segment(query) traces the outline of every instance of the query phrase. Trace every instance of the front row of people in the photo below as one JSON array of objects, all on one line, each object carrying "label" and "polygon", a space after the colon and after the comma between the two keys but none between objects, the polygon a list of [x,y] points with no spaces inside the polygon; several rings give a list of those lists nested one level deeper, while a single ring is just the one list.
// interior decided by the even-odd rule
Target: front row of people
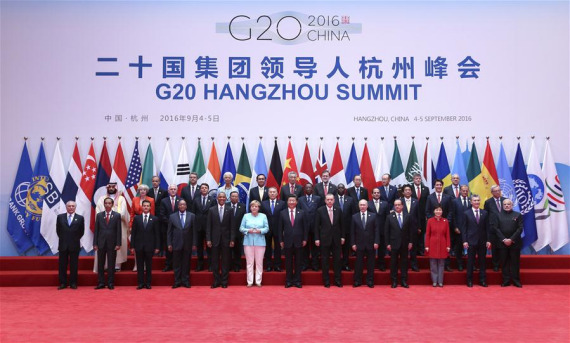
[{"label": "front row of people", "polygon": [[[374,288],[374,269],[376,253],[382,242],[391,256],[390,273],[392,289],[401,286],[407,288],[408,256],[414,248],[417,232],[416,216],[412,215],[414,203],[404,198],[394,200],[393,208],[384,221],[371,210],[367,200],[363,199],[358,202],[359,211],[348,218],[336,203],[334,194],[326,194],[324,203],[312,218],[297,206],[297,195],[291,194],[281,209],[273,231],[280,248],[284,250],[286,275],[285,287],[302,287],[301,278],[303,251],[309,236],[309,220],[314,220],[314,244],[320,251],[323,285],[330,288],[329,259],[332,255],[334,285],[341,288],[341,253],[348,237],[356,257],[353,287],[362,286],[364,259],[367,259],[366,286]],[[240,224],[236,222],[236,207],[226,203],[226,192],[218,192],[216,205],[208,209],[205,224],[205,241],[211,250],[210,263],[214,278],[211,288],[226,288],[232,263],[231,250],[235,246],[238,235],[242,235],[247,269],[247,286],[262,285],[263,261],[267,243],[266,235],[271,231],[267,216],[261,210],[262,204],[254,199],[250,204],[250,213],[244,214]],[[501,213],[492,216],[480,207],[480,196],[472,195],[470,208],[462,215],[460,223],[463,246],[468,251],[467,268],[467,287],[473,287],[473,272],[476,261],[480,268],[479,285],[487,288],[485,262],[486,251],[491,245],[489,236],[492,228],[497,237],[502,264],[503,287],[512,284],[520,288],[519,268],[522,226],[521,214],[512,210],[512,201],[505,199]],[[177,210],[170,213],[166,235],[167,250],[171,255],[174,278],[173,288],[183,287],[190,288],[190,263],[192,252],[201,243],[194,213],[190,211],[184,198],[176,202]],[[114,288],[114,266],[116,255],[122,244],[121,214],[113,211],[113,198],[105,198],[104,210],[96,215],[93,245],[98,259],[98,283],[95,289]],[[161,231],[159,218],[151,214],[151,202],[145,199],[141,203],[142,213],[134,217],[131,234],[131,252],[136,255],[138,289],[151,288],[152,256],[160,251]],[[67,212],[58,216],[56,229],[59,237],[59,290],[67,287],[66,269],[70,264],[70,288],[77,288],[77,270],[80,239],[84,232],[84,218],[75,213],[75,202],[71,201],[66,204]],[[433,286],[443,287],[443,273],[445,261],[450,251],[450,230],[446,218],[442,216],[442,206],[434,205],[434,215],[426,224],[425,251],[429,259]],[[108,270],[105,283],[105,263],[107,259]],[[412,188],[403,186],[404,194]],[[343,224],[347,219],[351,221],[349,226]],[[400,281],[398,284],[398,269],[400,269]]]}]

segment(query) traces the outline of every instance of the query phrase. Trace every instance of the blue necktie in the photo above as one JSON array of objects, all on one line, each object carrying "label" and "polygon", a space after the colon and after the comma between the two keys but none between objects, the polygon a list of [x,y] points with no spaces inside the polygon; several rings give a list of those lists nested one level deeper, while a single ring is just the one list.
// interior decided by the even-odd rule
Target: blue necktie
[{"label": "blue necktie", "polygon": [[68,217],[68,226],[70,226],[72,222],[72,217],[71,213]]},{"label": "blue necktie", "polygon": [[398,221],[400,229],[402,228],[402,223],[401,214],[398,214]]},{"label": "blue necktie", "polygon": [[342,195],[339,200],[340,200],[339,202],[341,210],[343,210],[344,200]]},{"label": "blue necktie", "polygon": [[182,214],[180,215],[180,219],[182,226],[183,228],[185,223],[184,218],[184,214]]},{"label": "blue necktie", "polygon": [[356,188],[356,191],[358,200],[360,200],[360,189],[358,188]]},{"label": "blue necktie", "polygon": [[274,214],[274,210],[275,206],[274,201],[273,199],[271,202],[271,213]]}]

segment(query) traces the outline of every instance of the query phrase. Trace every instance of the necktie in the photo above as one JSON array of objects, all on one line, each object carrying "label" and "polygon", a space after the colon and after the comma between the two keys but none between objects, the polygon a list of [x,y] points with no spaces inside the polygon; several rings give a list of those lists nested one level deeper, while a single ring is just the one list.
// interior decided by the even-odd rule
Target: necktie
[{"label": "necktie", "polygon": [[332,208],[328,208],[329,216],[329,218],[332,225],[333,223],[333,210]]},{"label": "necktie", "polygon": [[406,202],[407,213],[411,212],[410,211],[410,201],[411,200],[407,199]]},{"label": "necktie", "polygon": [[366,227],[366,217],[364,212],[363,211],[361,219],[363,228],[365,229]]},{"label": "necktie", "polygon": [[236,213],[236,205],[234,204],[232,204],[232,209],[234,217]]},{"label": "necktie", "polygon": [[441,197],[440,193],[437,193],[437,199],[438,203],[441,203]]},{"label": "necktie", "polygon": [[295,194],[295,188],[292,184],[290,187],[290,194]]},{"label": "necktie", "polygon": [[501,210],[500,199],[496,199],[496,203],[498,211],[501,212]]},{"label": "necktie", "polygon": [[184,217],[184,215],[182,212],[180,215],[180,220],[183,227],[185,223]]},{"label": "necktie", "polygon": [[224,211],[223,207],[220,206],[219,209],[219,214],[220,222],[224,221],[223,220],[223,217]]},{"label": "necktie", "polygon": [[259,194],[260,200],[263,200],[264,190],[263,188],[259,187]]},{"label": "necktie", "polygon": [[191,197],[193,200],[195,193],[195,186],[192,186],[191,189]]},{"label": "necktie", "polygon": [[356,189],[357,199],[360,200],[360,190],[358,186]]},{"label": "necktie", "polygon": [[388,199],[389,191],[389,187],[386,186],[385,189],[386,196]]},{"label": "necktie", "polygon": [[468,207],[466,198],[464,196],[463,199],[463,204],[464,208],[467,208]]},{"label": "necktie", "polygon": [[308,199],[308,203],[312,202],[311,201],[311,197],[309,194]]},{"label": "necktie", "polygon": [[479,215],[479,211],[477,210],[475,210],[475,215],[477,224],[479,224],[479,219],[480,219]]},{"label": "necktie", "polygon": [[145,214],[144,217],[143,224],[145,228],[146,228],[148,221],[148,215]]},{"label": "necktie", "polygon": [[291,216],[290,214],[291,218],[291,226],[294,226],[294,221],[295,221],[294,217],[294,213],[293,210],[289,210],[291,211]]},{"label": "necktie", "polygon": [[206,204],[206,197],[204,196],[202,196],[202,208],[205,208]]},{"label": "necktie", "polygon": [[72,215],[70,214],[68,217],[68,226],[71,226],[72,219]]},{"label": "necktie", "polygon": [[421,191],[420,186],[417,186],[417,199],[420,199],[421,195]]},{"label": "necktie", "polygon": [[375,200],[375,205],[376,211],[378,214],[379,210],[379,201]]},{"label": "necktie", "polygon": [[175,198],[171,197],[171,203],[172,211],[176,210],[175,209]]},{"label": "necktie", "polygon": [[106,224],[110,223],[109,222],[109,213],[106,213]]},{"label": "necktie", "polygon": [[272,200],[271,203],[271,211],[272,215],[274,214],[275,204],[275,200]]},{"label": "necktie", "polygon": [[158,196],[158,189],[156,188],[154,188],[154,195],[155,203],[157,202]]},{"label": "necktie", "polygon": [[402,228],[402,223],[401,214],[398,214],[398,219],[399,227]]},{"label": "necktie", "polygon": [[459,197],[459,193],[457,185],[455,188],[455,194],[456,198]]},{"label": "necktie", "polygon": [[323,184],[324,195],[326,195],[328,191],[328,186],[325,184]]},{"label": "necktie", "polygon": [[339,198],[339,202],[341,210],[343,210],[344,203],[344,199],[343,196],[340,196]]}]

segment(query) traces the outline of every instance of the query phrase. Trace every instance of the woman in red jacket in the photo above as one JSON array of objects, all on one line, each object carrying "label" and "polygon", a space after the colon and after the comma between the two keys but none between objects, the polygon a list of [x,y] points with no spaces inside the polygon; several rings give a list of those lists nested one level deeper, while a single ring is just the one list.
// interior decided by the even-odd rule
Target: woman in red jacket
[{"label": "woman in red jacket", "polygon": [[427,221],[425,240],[425,249],[426,253],[430,258],[430,268],[433,287],[439,286],[443,288],[443,281],[444,263],[450,250],[450,243],[449,224],[447,219],[442,217],[442,207],[438,204],[434,209],[434,216]]}]

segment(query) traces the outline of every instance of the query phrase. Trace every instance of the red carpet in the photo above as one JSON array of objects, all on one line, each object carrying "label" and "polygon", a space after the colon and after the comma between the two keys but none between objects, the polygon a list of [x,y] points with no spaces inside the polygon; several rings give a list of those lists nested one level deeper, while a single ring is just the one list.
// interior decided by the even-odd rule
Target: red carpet
[{"label": "red carpet", "polygon": [[317,286],[306,286],[301,289],[266,286],[259,288],[234,287],[212,290],[206,286],[175,290],[165,287],[137,291],[131,287],[118,287],[113,291],[106,289],[96,291],[91,287],[58,291],[53,287],[0,287],[1,305],[1,342],[131,342],[135,341],[192,342],[246,341],[251,342],[468,342],[569,342],[569,286],[526,286],[518,288],[446,286],[442,289],[412,285],[409,289],[382,287],[355,289],[351,287],[325,289]]}]

